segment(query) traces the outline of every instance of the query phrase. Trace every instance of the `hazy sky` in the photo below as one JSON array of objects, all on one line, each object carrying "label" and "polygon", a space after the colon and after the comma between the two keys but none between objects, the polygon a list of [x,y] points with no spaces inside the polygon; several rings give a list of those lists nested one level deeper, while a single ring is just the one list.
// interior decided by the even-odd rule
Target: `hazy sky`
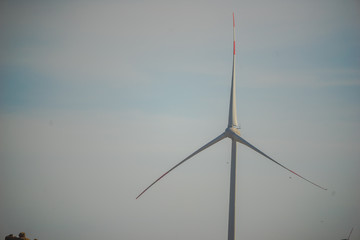
[{"label": "hazy sky", "polygon": [[139,199],[134,199],[147,185],[195,150],[221,133],[227,126],[232,60],[232,12],[235,12],[236,32],[237,111],[243,137],[281,163],[330,190],[323,191],[298,178],[246,147],[238,146],[236,239],[299,240],[339,240],[346,237],[354,225],[353,240],[360,238],[360,2],[354,1],[107,1],[0,1],[0,238],[23,231],[31,238],[58,240],[69,239],[125,239],[129,240],[188,239],[227,239],[230,144],[228,139],[199,154],[170,174]]}]

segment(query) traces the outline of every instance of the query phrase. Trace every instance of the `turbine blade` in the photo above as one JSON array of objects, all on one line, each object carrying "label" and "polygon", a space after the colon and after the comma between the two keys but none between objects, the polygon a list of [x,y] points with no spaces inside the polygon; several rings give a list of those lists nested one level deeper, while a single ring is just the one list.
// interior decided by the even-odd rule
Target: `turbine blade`
[{"label": "turbine blade", "polygon": [[350,237],[353,231],[353,228],[352,228],[349,235],[347,239],[350,240]]},{"label": "turbine blade", "polygon": [[290,169],[281,164],[270,157],[252,145],[244,139],[241,137],[235,134],[232,135],[237,142],[241,143],[257,152],[267,158],[280,166],[285,169],[301,178],[306,181],[324,190],[328,190],[327,189],[307,179]]},{"label": "turbine blade", "polygon": [[230,128],[238,125],[237,121],[236,106],[236,92],[235,73],[235,25],[234,12],[233,15],[233,60],[232,73],[231,88],[230,97],[229,110],[228,127]]},{"label": "turbine blade", "polygon": [[225,133],[223,133],[217,137],[197,150],[180,162],[170,169],[157,179],[150,185],[137,196],[136,199],[137,199],[151,187],[162,178],[177,167],[192,157],[209,147],[227,137]]}]

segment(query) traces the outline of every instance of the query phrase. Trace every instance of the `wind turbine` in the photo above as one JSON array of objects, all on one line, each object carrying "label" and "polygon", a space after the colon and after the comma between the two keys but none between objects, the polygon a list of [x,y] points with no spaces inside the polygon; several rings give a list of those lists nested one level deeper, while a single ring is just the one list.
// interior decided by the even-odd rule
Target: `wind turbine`
[{"label": "wind turbine", "polygon": [[348,238],[342,239],[343,240],[350,240],[350,237],[353,231],[353,228],[352,228],[349,234]]},{"label": "wind turbine", "polygon": [[231,158],[230,181],[229,211],[228,226],[228,240],[235,240],[235,208],[236,186],[236,150],[237,152],[236,144],[240,143],[250,148],[278,165],[294,174],[308,182],[323,190],[327,190],[327,189],[305,178],[276,161],[264,153],[241,137],[237,121],[236,107],[235,76],[235,27],[234,12],[233,14],[233,54],[232,77],[231,84],[230,101],[229,110],[228,125],[224,132],[197,150],[180,162],[170,169],[157,179],[138,195],[136,198],[137,199],[156,183],[166,175],[179,166],[197,154],[225,138],[230,138],[232,142]]}]

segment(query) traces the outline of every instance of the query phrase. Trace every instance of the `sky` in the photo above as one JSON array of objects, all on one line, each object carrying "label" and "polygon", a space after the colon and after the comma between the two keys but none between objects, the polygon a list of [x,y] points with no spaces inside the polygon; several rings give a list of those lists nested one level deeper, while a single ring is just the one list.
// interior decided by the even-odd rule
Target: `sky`
[{"label": "sky", "polygon": [[236,239],[299,240],[339,240],[345,238],[354,226],[352,240],[360,239],[360,24],[360,1],[186,1],[114,1],[110,0],[98,1],[5,1],[0,2],[0,238],[24,231],[30,239],[102,239],[109,238],[135,240],[179,239],[227,239],[227,231],[231,142],[228,138],[202,152],[173,171],[137,200],[136,196],[154,180],[194,151],[223,132],[227,124],[232,62],[232,13],[235,13],[236,37],[236,71],[237,111],[242,137],[284,165],[328,189],[323,191],[295,176],[248,148],[238,145],[236,216]]}]

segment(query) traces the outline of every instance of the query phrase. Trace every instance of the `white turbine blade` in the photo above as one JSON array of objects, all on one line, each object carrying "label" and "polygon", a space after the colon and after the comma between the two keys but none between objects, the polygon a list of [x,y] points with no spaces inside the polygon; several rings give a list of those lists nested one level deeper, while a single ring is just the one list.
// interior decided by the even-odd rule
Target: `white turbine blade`
[{"label": "white turbine blade", "polygon": [[193,153],[177,164],[176,165],[166,172],[156,180],[143,191],[135,198],[137,199],[151,187],[162,178],[177,167],[192,157],[209,147],[225,138],[227,138],[226,137],[225,133],[223,133],[217,137],[197,150]]},{"label": "white turbine blade", "polygon": [[352,228],[349,235],[347,239],[350,240],[350,237],[353,231],[353,228]]},{"label": "white turbine blade", "polygon": [[275,163],[294,174],[308,182],[324,190],[328,190],[327,189],[307,179],[303,177],[297,173],[286,167],[273,159],[255,147],[248,142],[246,140],[239,136],[235,134],[232,135],[237,142],[241,143],[257,152]]},{"label": "white turbine blade", "polygon": [[231,90],[230,97],[229,112],[228,127],[230,128],[238,125],[237,121],[236,106],[236,93],[235,74],[235,27],[234,12],[233,15],[233,64],[232,71]]}]

